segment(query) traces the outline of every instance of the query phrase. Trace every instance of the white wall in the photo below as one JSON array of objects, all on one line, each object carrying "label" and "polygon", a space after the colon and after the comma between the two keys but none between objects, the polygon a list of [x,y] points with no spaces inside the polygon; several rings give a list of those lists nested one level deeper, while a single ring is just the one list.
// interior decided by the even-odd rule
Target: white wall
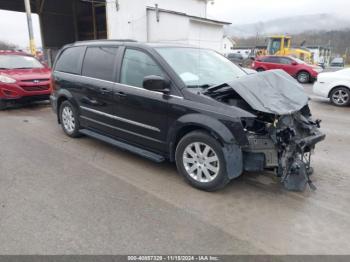
[{"label": "white wall", "polygon": [[206,9],[206,0],[118,0],[119,4],[119,10],[117,10],[115,1],[107,1],[106,9],[107,17],[108,38],[119,39],[129,39],[129,38],[141,41],[147,41],[147,14],[146,7],[149,6],[154,7],[157,2],[159,9],[166,9],[185,13],[189,15],[205,17]]},{"label": "white wall", "polygon": [[227,37],[226,36],[223,40],[222,48],[222,52],[225,56],[226,55],[230,53],[232,53],[233,50],[232,49],[234,46],[233,42]]},{"label": "white wall", "polygon": [[156,16],[156,12],[152,10],[148,10],[148,35],[147,40],[150,42],[168,42],[181,43],[188,44],[189,26],[189,17],[181,16],[173,14],[161,12],[159,14],[159,22],[157,22]]},{"label": "white wall", "polygon": [[223,36],[224,33],[223,26],[206,22],[199,21],[191,19],[190,18],[189,39],[189,44],[194,45],[201,47],[213,49],[219,52],[221,52]]},{"label": "white wall", "polygon": [[148,42],[167,42],[187,44],[216,50],[221,52],[223,31],[222,25],[213,24],[213,23],[194,20],[188,17],[164,12],[160,12],[159,21],[157,23],[155,11],[151,10],[148,10]]},{"label": "white wall", "polygon": [[[146,6],[149,6],[154,7],[157,2],[159,8],[185,13],[189,15],[197,16],[202,17],[206,17],[206,2],[208,1],[202,0],[141,0],[146,2]],[[141,1],[137,0],[135,1],[139,2]]]},{"label": "white wall", "polygon": [[106,9],[107,15],[108,38],[113,39],[132,39],[145,42],[172,42],[188,44],[214,49],[222,53],[223,29],[223,25],[206,21],[196,20],[187,16],[159,11],[159,22],[157,22],[156,15],[154,10],[147,10],[147,6],[152,7],[157,3],[159,8],[183,13],[194,16],[205,17],[206,7],[206,0],[119,0],[119,9],[117,10],[116,5],[114,1],[107,1]]}]

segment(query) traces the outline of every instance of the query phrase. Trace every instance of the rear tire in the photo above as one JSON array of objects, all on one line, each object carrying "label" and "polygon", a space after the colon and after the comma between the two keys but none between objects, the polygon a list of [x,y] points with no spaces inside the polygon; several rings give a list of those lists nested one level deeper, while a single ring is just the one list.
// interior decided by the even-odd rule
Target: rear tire
[{"label": "rear tire", "polygon": [[350,91],[348,88],[344,87],[338,87],[334,89],[333,89],[330,95],[330,100],[335,106],[344,107],[349,105],[350,103]]},{"label": "rear tire", "polygon": [[266,70],[262,68],[261,68],[257,68],[256,71],[258,72],[262,72]]},{"label": "rear tire", "polygon": [[311,79],[311,75],[307,72],[306,71],[302,71],[297,74],[297,78],[298,82],[303,84],[308,83],[309,83]]},{"label": "rear tire", "polygon": [[77,137],[81,136],[79,132],[80,127],[78,119],[79,114],[78,116],[77,110],[72,103],[67,100],[61,104],[59,114],[61,125],[64,132],[69,136],[74,138]]},{"label": "rear tire", "polygon": [[183,175],[187,182],[194,187],[206,191],[215,191],[225,186],[230,181],[226,169],[226,162],[221,144],[214,138],[207,133],[202,131],[193,131],[182,138],[177,146],[175,155],[178,172]]}]

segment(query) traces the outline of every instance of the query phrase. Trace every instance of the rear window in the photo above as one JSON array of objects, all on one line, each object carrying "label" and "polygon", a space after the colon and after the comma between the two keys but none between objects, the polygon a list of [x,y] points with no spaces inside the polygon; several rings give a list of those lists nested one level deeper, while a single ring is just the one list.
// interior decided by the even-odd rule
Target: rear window
[{"label": "rear window", "polygon": [[68,73],[76,74],[80,74],[81,72],[81,66],[85,51],[85,47],[70,47],[72,48],[65,49],[58,59],[57,64],[56,62],[55,70]]},{"label": "rear window", "polygon": [[82,75],[94,78],[110,81],[115,81],[115,76],[116,68],[115,70],[116,61],[117,47],[89,47],[86,52],[83,64]]}]

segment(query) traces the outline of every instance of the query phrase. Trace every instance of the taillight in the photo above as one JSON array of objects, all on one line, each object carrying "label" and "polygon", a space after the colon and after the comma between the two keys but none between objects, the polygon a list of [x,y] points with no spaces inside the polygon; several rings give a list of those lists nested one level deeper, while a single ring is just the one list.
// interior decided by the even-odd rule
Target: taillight
[{"label": "taillight", "polygon": [[253,62],[252,65],[252,67],[255,67],[255,62]]}]

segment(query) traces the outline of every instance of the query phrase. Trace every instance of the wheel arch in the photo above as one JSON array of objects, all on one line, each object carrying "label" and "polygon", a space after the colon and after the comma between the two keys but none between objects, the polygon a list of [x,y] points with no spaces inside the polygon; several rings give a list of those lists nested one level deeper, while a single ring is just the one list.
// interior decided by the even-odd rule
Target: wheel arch
[{"label": "wheel arch", "polygon": [[57,119],[59,124],[61,123],[59,113],[60,115],[60,108],[63,102],[68,100],[70,102],[77,108],[78,111],[79,107],[78,109],[78,105],[74,99],[72,94],[66,90],[60,90],[60,91],[57,95]]},{"label": "wheel arch", "polygon": [[[173,162],[175,161],[176,148],[180,140],[187,134],[193,131],[202,130],[208,133],[216,139],[221,144],[225,159],[226,163],[226,169],[229,179],[235,178],[241,175],[243,170],[243,154],[240,146],[238,141],[232,133],[224,124],[217,120],[211,118],[204,115],[199,115],[195,114],[196,119],[189,122],[186,122],[173,131],[174,132],[170,135],[171,139],[169,145],[169,160]],[[190,118],[192,119],[192,115]]]},{"label": "wheel arch", "polygon": [[200,130],[208,133],[216,139],[217,139],[222,146],[226,144],[231,144],[236,142],[235,138],[231,131],[222,123],[218,120],[211,117],[199,114],[189,114],[191,115],[186,115],[177,120],[169,129],[168,141],[169,149],[169,157],[170,161],[175,161],[175,151],[178,144],[182,137],[193,131]]},{"label": "wheel arch", "polygon": [[300,73],[306,72],[305,73],[309,74],[310,78],[311,77],[311,73],[306,69],[303,68],[303,69],[298,70],[296,74],[297,77]]},{"label": "wheel arch", "polygon": [[330,91],[328,93],[328,98],[330,98],[332,92],[337,88],[341,88],[342,87],[348,89],[350,92],[350,87],[349,87],[345,85],[339,84],[336,85],[330,89]]}]

